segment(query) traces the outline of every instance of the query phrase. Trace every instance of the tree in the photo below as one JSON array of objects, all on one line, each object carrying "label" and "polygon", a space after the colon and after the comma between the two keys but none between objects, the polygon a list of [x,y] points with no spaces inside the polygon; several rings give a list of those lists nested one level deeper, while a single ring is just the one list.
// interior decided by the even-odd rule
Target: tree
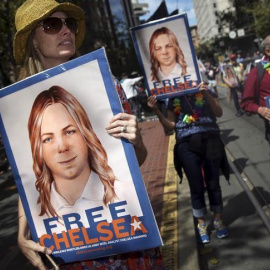
[{"label": "tree", "polygon": [[254,2],[249,6],[245,7],[242,8],[245,13],[250,15],[253,19],[253,29],[254,29],[257,36],[257,38],[263,38],[270,34],[270,18],[269,14],[270,10],[270,1],[268,0],[260,0],[256,1],[252,1]]},{"label": "tree", "polygon": [[233,51],[235,52],[240,49],[240,50],[248,52],[258,50],[258,41],[269,33],[269,28],[268,26],[270,22],[269,14],[270,8],[270,0],[231,0],[231,8],[216,13],[218,20],[218,26],[220,35],[224,40],[224,37],[228,37],[228,32],[233,30],[234,31],[241,29],[243,29],[246,35],[235,39],[230,39],[230,42],[227,42],[226,46],[229,51]]},{"label": "tree", "polygon": [[1,43],[0,50],[0,59],[1,57],[0,66],[0,87],[3,87],[10,84],[10,83],[14,83],[15,79],[14,77],[15,71],[15,62],[13,56],[13,52],[11,48],[13,47],[13,37],[15,32],[14,19],[15,12],[18,7],[22,4],[23,0],[19,0],[14,3],[14,1],[2,0],[0,4],[0,45]]},{"label": "tree", "polygon": [[207,61],[212,60],[212,59],[214,52],[213,42],[210,40],[208,40],[204,42],[200,44],[201,45],[195,48],[196,54],[198,58],[198,59],[202,59]]}]

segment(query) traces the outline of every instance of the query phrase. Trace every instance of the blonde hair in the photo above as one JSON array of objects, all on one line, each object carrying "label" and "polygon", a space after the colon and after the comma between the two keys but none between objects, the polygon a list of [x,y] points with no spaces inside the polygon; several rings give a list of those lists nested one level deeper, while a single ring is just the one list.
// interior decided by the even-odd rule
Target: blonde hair
[{"label": "blonde hair", "polygon": [[[19,68],[19,72],[17,80],[18,81],[22,80],[28,77],[36,74],[45,70],[42,66],[35,48],[33,43],[33,39],[35,32],[35,28],[31,33],[27,41],[26,48],[25,56],[23,64]],[[76,58],[78,55],[77,51],[74,56],[70,58],[72,59]]]},{"label": "blonde hair", "polygon": [[33,161],[33,168],[36,178],[36,188],[39,193],[38,203],[42,204],[41,205],[40,217],[45,214],[53,216],[58,216],[53,206],[50,201],[50,192],[53,179],[52,172],[45,162],[43,156],[41,138],[41,128],[43,115],[47,107],[53,104],[58,103],[62,104],[70,114],[74,120],[89,149],[88,154],[89,168],[98,175],[104,187],[104,193],[103,202],[106,206],[114,201],[117,196],[114,189],[115,176],[112,169],[108,164],[108,158],[105,150],[93,129],[89,119],[84,109],[77,99],[67,91],[59,86],[52,86],[51,88],[40,93],[35,100],[28,121],[28,129],[31,146]]},{"label": "blonde hair", "polygon": [[32,32],[29,37],[26,46],[26,51],[24,60],[23,64],[20,68],[18,77],[18,81],[22,80],[26,78],[42,71],[43,71],[43,69],[37,54],[35,50],[33,42],[33,38],[35,31],[32,31]]},{"label": "blonde hair", "polygon": [[187,64],[183,53],[178,42],[177,38],[173,32],[167,28],[163,27],[156,30],[155,30],[150,39],[149,44],[149,46],[151,67],[152,74],[151,72],[151,79],[152,81],[157,80],[159,81],[158,74],[158,69],[160,65],[156,58],[155,44],[156,40],[159,36],[164,34],[167,35],[173,46],[176,52],[176,62],[180,64],[182,71],[181,76],[183,76],[187,74]]}]

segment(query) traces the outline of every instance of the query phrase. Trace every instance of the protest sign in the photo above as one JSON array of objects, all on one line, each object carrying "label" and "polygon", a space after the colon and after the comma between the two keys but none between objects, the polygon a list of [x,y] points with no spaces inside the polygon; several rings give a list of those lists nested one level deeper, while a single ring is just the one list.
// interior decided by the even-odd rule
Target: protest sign
[{"label": "protest sign", "polygon": [[107,61],[104,49],[101,49],[35,75],[5,88],[0,91],[0,131],[28,222],[33,240],[51,249],[53,258],[59,263],[85,260],[160,246],[162,242],[139,168],[132,144],[127,141],[110,136],[105,129],[113,116],[123,110]]},{"label": "protest sign", "polygon": [[164,99],[176,96],[198,92],[198,85],[201,81],[198,65],[192,40],[188,24],[187,15],[184,13],[144,24],[131,28],[131,33],[135,49],[145,80],[145,84],[148,91],[149,95],[155,95],[159,99]]}]

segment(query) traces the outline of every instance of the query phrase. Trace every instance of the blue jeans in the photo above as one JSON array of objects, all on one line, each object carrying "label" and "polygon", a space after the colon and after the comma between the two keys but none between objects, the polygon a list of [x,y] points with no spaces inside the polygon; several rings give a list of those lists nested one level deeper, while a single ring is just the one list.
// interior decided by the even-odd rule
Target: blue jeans
[{"label": "blue jeans", "polygon": [[204,194],[206,188],[207,189],[210,205],[210,210],[215,213],[221,213],[223,209],[223,205],[222,196],[221,190],[219,182],[219,167],[220,159],[211,160],[207,159],[205,154],[196,153],[189,150],[189,141],[185,141],[178,144],[177,154],[180,162],[183,168],[189,183],[193,213],[194,217],[199,218],[203,218],[207,212]]},{"label": "blue jeans", "polygon": [[234,88],[230,88],[231,94],[234,104],[236,111],[238,112],[240,111],[240,107],[238,95],[239,88],[237,87],[232,87]]}]

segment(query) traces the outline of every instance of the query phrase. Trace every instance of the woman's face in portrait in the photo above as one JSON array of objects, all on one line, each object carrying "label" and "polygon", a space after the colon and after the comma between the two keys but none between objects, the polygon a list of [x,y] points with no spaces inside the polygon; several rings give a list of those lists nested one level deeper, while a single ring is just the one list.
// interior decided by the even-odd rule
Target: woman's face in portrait
[{"label": "woman's face in portrait", "polygon": [[161,67],[164,66],[168,66],[175,65],[176,63],[176,52],[172,43],[169,38],[166,34],[161,34],[163,35],[158,36],[156,40],[155,41],[155,48],[154,46],[155,51],[156,59],[159,63]]},{"label": "woman's face in portrait", "polygon": [[44,113],[41,126],[41,142],[44,161],[51,171],[55,182],[57,179],[66,180],[72,180],[79,176],[90,174],[90,169],[88,161],[88,147],[75,122],[64,106],[60,102],[47,107]]},{"label": "woman's face in portrait", "polygon": [[[44,31],[42,26],[40,25],[36,27],[35,32],[33,39],[33,43],[36,51],[42,64],[46,63],[48,65],[53,66],[61,61],[65,62],[69,60],[75,53],[76,49],[75,44],[75,35],[64,23],[61,29],[58,33],[54,34],[46,34]],[[67,18],[67,15],[63,12],[55,12],[49,17]]]}]

